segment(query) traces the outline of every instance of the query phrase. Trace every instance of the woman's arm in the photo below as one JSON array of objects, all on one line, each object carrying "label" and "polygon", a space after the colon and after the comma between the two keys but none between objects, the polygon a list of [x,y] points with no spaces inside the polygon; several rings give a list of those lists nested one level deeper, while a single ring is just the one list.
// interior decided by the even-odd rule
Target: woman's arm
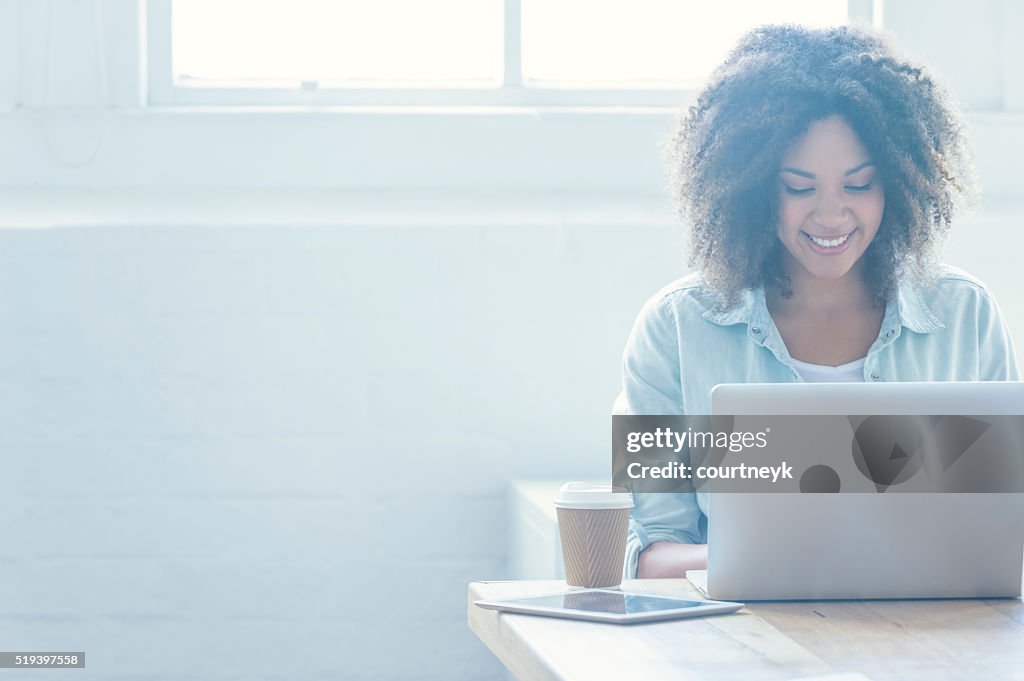
[{"label": "woman's arm", "polygon": [[982,288],[982,303],[978,315],[980,356],[979,361],[979,379],[985,381],[1016,381],[1021,379],[1013,341],[1001,310],[993,295]]},{"label": "woman's arm", "polygon": [[[613,408],[613,414],[677,415],[686,413],[682,395],[678,328],[674,313],[664,289],[648,300],[638,316],[624,350],[622,371],[623,389]],[[623,578],[632,579],[638,576],[639,560],[651,554],[653,546],[660,543],[691,546],[706,541],[702,511],[694,493],[652,493],[634,492]],[[697,564],[688,562],[691,569]]]},{"label": "woman's arm", "polygon": [[653,543],[638,555],[637,578],[683,578],[687,570],[702,570],[707,568],[707,544],[688,544],[662,541]]}]

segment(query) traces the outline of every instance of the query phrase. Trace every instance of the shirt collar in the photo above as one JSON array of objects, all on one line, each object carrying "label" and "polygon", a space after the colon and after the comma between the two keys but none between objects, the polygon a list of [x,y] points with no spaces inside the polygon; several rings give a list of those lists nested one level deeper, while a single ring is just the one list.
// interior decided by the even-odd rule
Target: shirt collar
[{"label": "shirt collar", "polygon": [[901,280],[890,300],[895,297],[899,324],[910,330],[919,333],[928,333],[944,328],[945,324],[934,315],[931,309],[922,298],[921,291],[907,282]]},{"label": "shirt collar", "polygon": [[[944,323],[936,317],[923,299],[919,290],[907,281],[900,281],[889,296],[883,321],[883,330],[897,326],[905,327],[911,331],[918,333],[928,333],[944,328]],[[734,306],[724,309],[713,307],[703,314],[703,318],[721,326],[746,323],[756,335],[768,328],[771,320],[766,304],[764,288],[743,290],[738,302]]]}]

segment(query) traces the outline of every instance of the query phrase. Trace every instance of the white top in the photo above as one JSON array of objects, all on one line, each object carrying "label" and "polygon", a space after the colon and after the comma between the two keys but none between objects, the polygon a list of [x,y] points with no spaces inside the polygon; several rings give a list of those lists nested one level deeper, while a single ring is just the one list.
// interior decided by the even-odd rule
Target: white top
[{"label": "white top", "polygon": [[799,373],[805,382],[864,382],[864,365],[867,358],[863,358],[838,366],[832,366],[813,364],[800,361],[794,358],[790,358]]}]

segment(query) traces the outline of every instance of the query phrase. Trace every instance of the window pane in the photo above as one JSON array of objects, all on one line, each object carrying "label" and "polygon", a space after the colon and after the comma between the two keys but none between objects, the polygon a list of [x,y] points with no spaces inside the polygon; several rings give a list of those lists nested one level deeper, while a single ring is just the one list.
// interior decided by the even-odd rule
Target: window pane
[{"label": "window pane", "polygon": [[445,83],[481,85],[500,85],[502,69],[502,0],[369,0],[358,2],[351,0],[174,0],[172,7],[172,59],[175,82],[181,85],[226,84],[266,86],[295,85],[297,81],[332,81],[338,85],[370,87]]},{"label": "window pane", "polygon": [[595,87],[660,87],[702,80],[720,62],[742,33],[759,24],[788,22],[816,26],[843,24],[847,19],[847,0],[722,0],[703,2],[678,0],[522,0],[523,69],[525,81],[534,85],[567,84]]}]

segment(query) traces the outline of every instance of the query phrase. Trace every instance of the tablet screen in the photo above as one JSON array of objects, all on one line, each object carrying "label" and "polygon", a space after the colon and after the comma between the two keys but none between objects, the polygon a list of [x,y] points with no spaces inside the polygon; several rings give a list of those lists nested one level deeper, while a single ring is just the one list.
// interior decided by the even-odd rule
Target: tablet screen
[{"label": "tablet screen", "polygon": [[706,606],[707,602],[678,599],[610,591],[583,591],[576,593],[568,593],[509,600],[504,603],[515,605],[574,610],[584,612],[622,614],[650,613],[666,610],[675,610],[693,607]]}]

